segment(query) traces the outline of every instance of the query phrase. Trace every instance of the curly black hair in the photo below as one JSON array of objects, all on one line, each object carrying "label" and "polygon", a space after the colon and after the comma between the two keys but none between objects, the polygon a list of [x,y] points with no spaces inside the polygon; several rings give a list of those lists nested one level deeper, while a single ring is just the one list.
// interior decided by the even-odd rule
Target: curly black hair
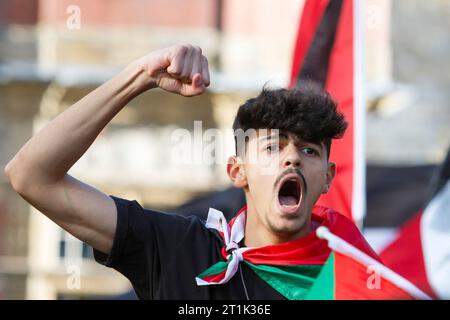
[{"label": "curly black hair", "polygon": [[[329,157],[332,139],[341,138],[343,135],[348,125],[343,114],[337,110],[337,104],[328,93],[318,88],[311,84],[293,89],[269,89],[265,86],[256,98],[249,99],[242,105],[239,108],[233,124],[233,129],[236,135],[237,130],[241,128],[244,132],[250,129],[278,129],[280,132],[291,133],[308,142],[319,144],[323,142],[327,148],[327,156]],[[236,144],[236,155],[238,148]]]}]

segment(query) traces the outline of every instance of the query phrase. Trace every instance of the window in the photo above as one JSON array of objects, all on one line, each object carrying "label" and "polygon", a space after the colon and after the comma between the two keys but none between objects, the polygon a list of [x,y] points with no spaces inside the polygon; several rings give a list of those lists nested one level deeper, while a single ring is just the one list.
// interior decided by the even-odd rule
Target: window
[{"label": "window", "polygon": [[91,247],[85,243],[82,242],[63,230],[61,230],[59,245],[59,256],[62,260],[71,259],[93,259],[93,252]]}]

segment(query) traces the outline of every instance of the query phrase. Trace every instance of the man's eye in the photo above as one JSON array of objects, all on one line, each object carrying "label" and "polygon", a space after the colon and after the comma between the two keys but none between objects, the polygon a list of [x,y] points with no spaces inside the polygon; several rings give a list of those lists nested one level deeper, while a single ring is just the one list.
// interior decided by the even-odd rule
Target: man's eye
[{"label": "man's eye", "polygon": [[312,148],[306,147],[307,148],[303,148],[302,151],[304,153],[308,155],[315,155],[317,154],[316,150]]},{"label": "man's eye", "polygon": [[276,152],[279,150],[279,146],[276,144],[270,144],[272,145],[268,145],[266,148],[266,151],[271,153]]}]

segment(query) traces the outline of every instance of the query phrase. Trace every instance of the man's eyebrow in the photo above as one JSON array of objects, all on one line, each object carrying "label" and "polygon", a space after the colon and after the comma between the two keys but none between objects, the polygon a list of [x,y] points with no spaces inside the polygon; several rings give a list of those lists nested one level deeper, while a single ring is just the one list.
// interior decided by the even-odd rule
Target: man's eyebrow
[{"label": "man's eyebrow", "polygon": [[288,135],[284,133],[280,133],[276,134],[273,134],[259,138],[259,141],[262,142],[270,140],[284,139],[288,139]]}]

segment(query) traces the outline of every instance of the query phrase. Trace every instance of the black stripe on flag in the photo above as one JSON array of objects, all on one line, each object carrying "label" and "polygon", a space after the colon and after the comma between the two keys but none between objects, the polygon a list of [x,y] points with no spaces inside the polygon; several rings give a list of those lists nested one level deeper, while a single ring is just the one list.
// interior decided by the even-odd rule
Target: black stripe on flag
[{"label": "black stripe on flag", "polygon": [[329,61],[335,38],[343,1],[341,0],[331,0],[327,7],[306,55],[297,80],[296,87],[301,86],[303,82],[313,82],[321,88],[325,87],[328,71]]},{"label": "black stripe on flag", "polygon": [[431,189],[427,200],[427,204],[437,195],[450,179],[450,148],[449,148],[445,159],[436,172],[433,176],[431,185]]}]

